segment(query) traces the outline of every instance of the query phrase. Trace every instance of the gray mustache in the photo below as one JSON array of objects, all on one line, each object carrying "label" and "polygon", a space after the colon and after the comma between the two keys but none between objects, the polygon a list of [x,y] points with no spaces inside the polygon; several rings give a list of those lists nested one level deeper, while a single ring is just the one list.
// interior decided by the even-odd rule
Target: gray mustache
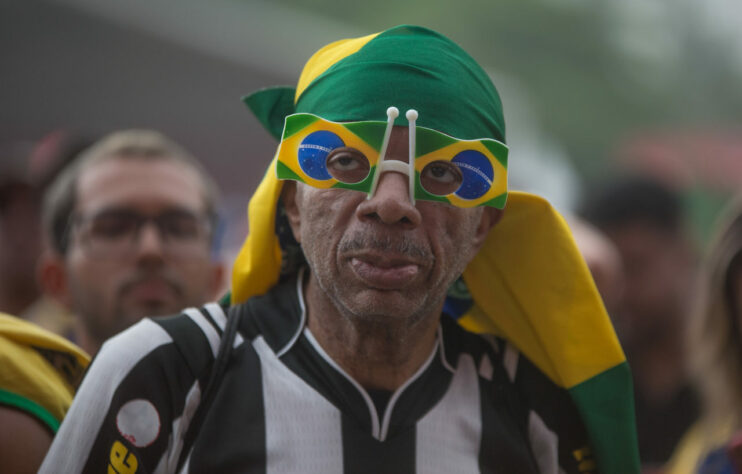
[{"label": "gray mustache", "polygon": [[427,247],[419,245],[407,236],[396,237],[388,236],[377,236],[362,234],[350,237],[341,241],[339,245],[339,249],[342,253],[368,250],[372,250],[391,253],[410,257],[423,260],[432,260],[433,256],[431,251]]},{"label": "gray mustache", "polygon": [[183,289],[177,278],[167,272],[157,271],[140,270],[122,282],[118,292],[122,294],[128,291],[134,286],[150,278],[158,278],[163,280],[177,295],[182,297],[183,293]]}]

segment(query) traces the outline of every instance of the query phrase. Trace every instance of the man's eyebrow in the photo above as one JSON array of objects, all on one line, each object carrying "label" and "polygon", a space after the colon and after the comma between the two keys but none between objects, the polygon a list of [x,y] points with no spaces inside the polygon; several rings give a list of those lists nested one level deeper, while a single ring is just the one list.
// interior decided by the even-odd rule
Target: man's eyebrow
[{"label": "man's eyebrow", "polygon": [[201,211],[181,205],[172,205],[166,206],[154,212],[144,212],[136,208],[136,206],[120,205],[112,205],[99,208],[86,215],[94,217],[110,214],[134,214],[150,216],[155,216],[172,213],[182,213],[197,216],[206,213],[205,209]]}]

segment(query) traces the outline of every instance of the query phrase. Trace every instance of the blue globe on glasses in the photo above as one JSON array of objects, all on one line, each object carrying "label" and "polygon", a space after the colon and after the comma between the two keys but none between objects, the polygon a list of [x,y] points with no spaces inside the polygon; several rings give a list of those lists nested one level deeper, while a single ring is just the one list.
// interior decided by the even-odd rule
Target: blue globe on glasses
[{"label": "blue globe on glasses", "polygon": [[494,171],[489,159],[477,150],[465,150],[456,155],[451,161],[458,167],[463,177],[463,181],[460,186],[454,193],[463,199],[473,200],[484,196],[492,186],[494,175]]},{"label": "blue globe on glasses", "polygon": [[327,180],[332,178],[326,166],[326,161],[329,154],[335,149],[346,146],[340,137],[334,133],[329,131],[317,131],[308,135],[301,143],[298,148],[298,161],[301,168],[309,177],[318,180]]}]

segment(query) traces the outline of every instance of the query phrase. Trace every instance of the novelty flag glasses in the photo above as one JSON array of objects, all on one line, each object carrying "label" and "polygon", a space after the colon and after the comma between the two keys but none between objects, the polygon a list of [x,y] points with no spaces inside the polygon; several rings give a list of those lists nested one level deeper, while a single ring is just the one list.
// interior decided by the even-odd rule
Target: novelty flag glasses
[{"label": "novelty flag glasses", "polygon": [[409,125],[409,162],[385,158],[393,124],[400,111],[391,106],[387,111],[388,121],[330,122],[312,114],[300,113],[287,116],[277,158],[276,170],[278,178],[299,181],[320,189],[339,188],[361,191],[373,197],[380,175],[386,171],[395,171],[409,176],[410,201],[414,204],[416,199],[443,202],[462,208],[479,206],[504,207],[507,195],[507,145],[492,139],[460,140],[431,129],[415,126],[418,114],[415,110],[408,110],[406,115]]}]

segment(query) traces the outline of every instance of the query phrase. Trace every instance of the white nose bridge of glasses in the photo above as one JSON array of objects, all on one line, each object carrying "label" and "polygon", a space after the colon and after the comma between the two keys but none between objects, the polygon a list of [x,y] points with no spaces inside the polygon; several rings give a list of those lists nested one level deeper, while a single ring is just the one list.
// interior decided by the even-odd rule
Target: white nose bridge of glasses
[{"label": "white nose bridge of glasses", "polygon": [[385,159],[390,138],[395,119],[399,116],[399,111],[396,107],[392,106],[387,109],[387,123],[383,140],[377,168],[373,178],[371,189],[368,195],[368,199],[372,198],[377,188],[379,179],[382,173],[392,171],[407,175],[409,184],[409,194],[410,202],[415,205],[414,190],[414,181],[415,177],[414,166],[416,121],[418,117],[418,112],[413,109],[406,110],[406,117],[408,121],[409,133],[409,141],[408,162],[404,162],[399,160]]}]

